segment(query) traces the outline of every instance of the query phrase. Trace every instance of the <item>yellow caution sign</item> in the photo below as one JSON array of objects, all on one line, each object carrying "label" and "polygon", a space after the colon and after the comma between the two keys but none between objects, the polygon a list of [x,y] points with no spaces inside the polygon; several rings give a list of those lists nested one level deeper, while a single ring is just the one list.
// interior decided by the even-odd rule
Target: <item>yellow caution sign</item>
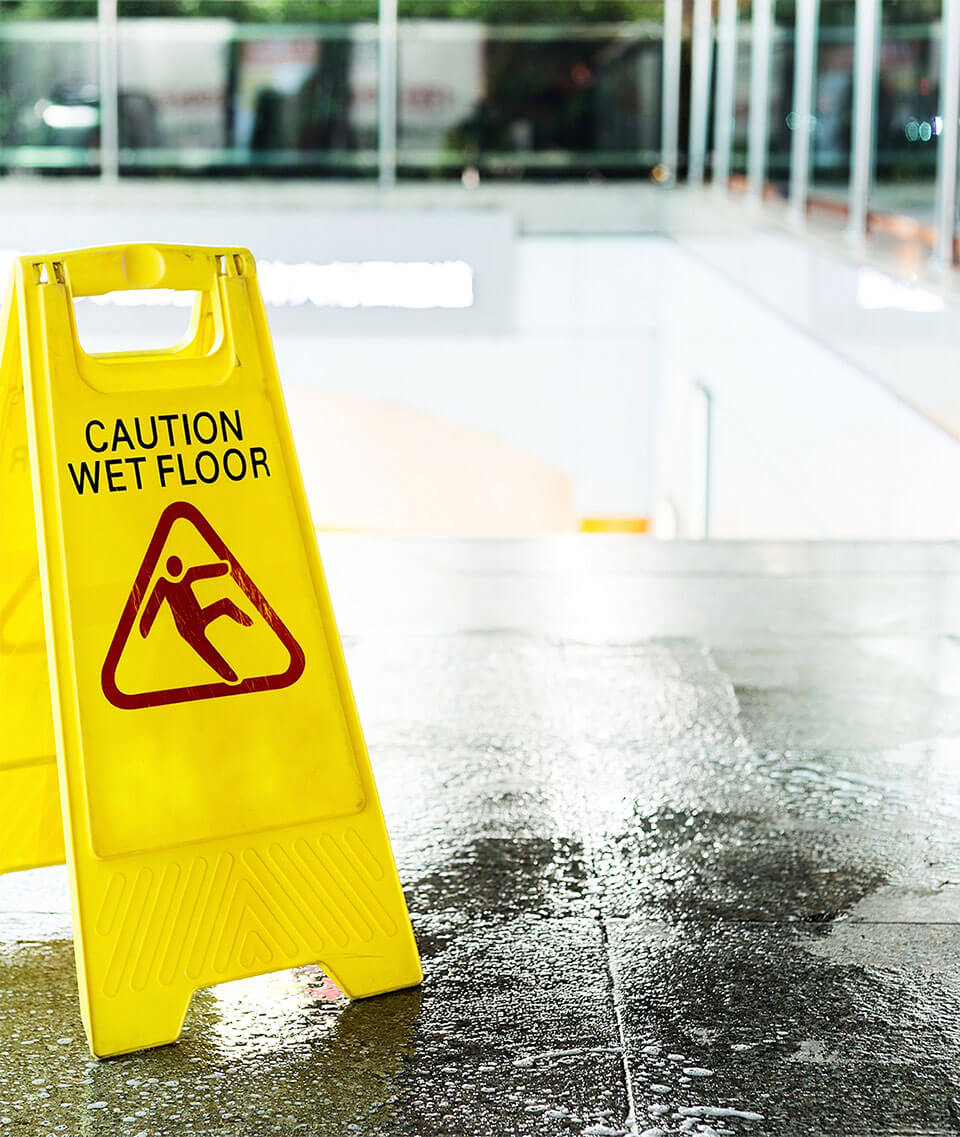
[{"label": "yellow caution sign", "polygon": [[[18,321],[9,319],[14,293],[12,287],[7,296],[0,326],[6,329],[0,348],[0,502],[4,503],[0,528],[0,836],[0,873],[63,863],[64,849],[39,571],[23,393]],[[208,293],[200,292],[194,305],[190,326],[182,344],[138,357],[145,361],[166,356],[193,357],[207,353],[216,338],[216,323]]]},{"label": "yellow caution sign", "polygon": [[[355,999],[418,984],[421,970],[348,680],[281,396],[253,259],[246,250],[132,246],[18,259],[7,309],[3,352],[0,555],[0,869],[51,862],[63,854],[52,811],[51,754],[56,751],[67,861],[71,878],[81,1010],[93,1053],[104,1056],[175,1041],[194,989],[315,960]],[[201,294],[186,343],[166,352],[90,356],[78,342],[73,299],[129,288],[184,288]],[[37,634],[41,592],[47,647]],[[27,824],[18,815],[35,807],[46,814]],[[49,688],[38,676],[49,654]],[[29,777],[28,797],[14,796]]]}]

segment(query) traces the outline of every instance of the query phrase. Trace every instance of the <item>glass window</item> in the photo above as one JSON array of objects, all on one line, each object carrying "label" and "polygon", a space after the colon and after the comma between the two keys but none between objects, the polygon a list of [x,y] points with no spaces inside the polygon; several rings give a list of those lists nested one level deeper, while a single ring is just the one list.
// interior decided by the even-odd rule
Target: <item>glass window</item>
[{"label": "glass window", "polygon": [[730,169],[734,179],[733,184],[735,188],[744,188],[747,169],[747,159],[749,124],[750,80],[752,61],[752,3],[748,0],[738,6],[737,39],[735,79],[733,136]]},{"label": "glass window", "polygon": [[[95,18],[41,20],[34,18],[9,19],[5,14],[0,17],[0,171],[27,170],[42,172],[99,173],[100,122],[98,33]],[[85,5],[74,6],[79,16],[85,15]],[[27,16],[36,15],[36,6],[26,8]]]},{"label": "glass window", "polygon": [[[204,4],[199,9],[223,13],[219,16],[178,14],[179,6],[168,6],[166,18],[153,15],[157,5],[140,0],[121,0],[119,40],[119,97],[121,170],[132,172],[270,173],[334,177],[373,176],[377,173],[378,96],[378,46],[376,5],[364,0],[356,4]],[[321,13],[327,22],[306,21]]]},{"label": "glass window", "polygon": [[662,1],[622,0],[586,2],[558,0],[469,0],[454,5],[440,0],[401,0],[398,57],[398,161],[401,175],[469,178],[484,176],[635,176],[648,174],[659,160],[662,41]]},{"label": "glass window", "polygon": [[716,19],[716,7],[714,3],[709,46],[709,79],[706,126],[705,176],[708,181],[712,180],[714,151],[715,143],[717,83],[718,75],[718,31]]},{"label": "glass window", "polygon": [[811,143],[811,177],[810,200],[813,208],[823,207],[834,210],[839,218],[846,206],[849,191],[853,104],[855,17],[855,4],[850,0],[831,0],[821,5],[815,82],[814,125]]},{"label": "glass window", "polygon": [[771,32],[771,51],[769,89],[768,143],[766,180],[784,196],[788,194],[790,174],[791,138],[793,123],[791,112],[793,107],[796,21],[795,0],[775,0]]},{"label": "glass window", "polygon": [[[398,73],[398,169],[409,177],[629,178],[648,175],[660,161],[663,0],[399,0]],[[118,0],[118,118],[121,173],[374,177],[378,173],[379,44],[377,0]],[[0,168],[98,172],[100,139],[99,48],[96,0],[20,0],[12,9],[0,0]],[[685,153],[689,123],[690,3],[686,0],[678,142]],[[740,71],[749,66],[749,51],[739,52]]]},{"label": "glass window", "polygon": [[942,122],[939,112],[939,85],[941,33],[940,4],[919,0],[883,0],[877,102],[875,182],[870,195],[870,212],[878,215],[881,229],[883,216],[893,214],[910,217],[925,227],[933,225],[938,139]]}]

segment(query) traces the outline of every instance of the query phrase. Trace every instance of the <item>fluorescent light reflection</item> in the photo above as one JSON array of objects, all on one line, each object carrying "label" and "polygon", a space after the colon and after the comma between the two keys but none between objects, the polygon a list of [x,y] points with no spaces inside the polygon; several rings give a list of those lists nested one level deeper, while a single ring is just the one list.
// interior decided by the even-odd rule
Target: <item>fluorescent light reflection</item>
[{"label": "fluorescent light reflection", "polygon": [[896,309],[909,312],[926,313],[942,312],[946,310],[946,304],[942,297],[931,291],[898,281],[887,275],[871,268],[861,268],[858,273],[857,284],[857,303],[860,308],[866,310]]},{"label": "fluorescent light reflection", "polygon": [[377,307],[415,309],[447,308],[462,309],[473,305],[473,275],[471,266],[463,261],[427,262],[393,262],[385,261],[288,264],[265,261],[258,264],[258,275],[265,302],[276,307],[297,306],[309,303],[318,307],[351,308]]},{"label": "fluorescent light reflection", "polygon": [[99,123],[99,111],[97,107],[83,104],[70,105],[50,104],[37,103],[37,108],[44,123],[52,129],[64,129],[71,130],[90,129]]},{"label": "fluorescent light reflection", "polygon": [[[321,308],[463,309],[472,307],[474,300],[472,267],[464,260],[437,262],[403,262],[381,261],[288,264],[281,262],[262,261],[257,264],[257,275],[265,303],[271,307],[312,305]],[[96,304],[130,307],[191,307],[196,293],[166,289],[115,291],[86,299]],[[21,254],[11,250],[0,250],[0,275],[8,275],[14,259]]]}]

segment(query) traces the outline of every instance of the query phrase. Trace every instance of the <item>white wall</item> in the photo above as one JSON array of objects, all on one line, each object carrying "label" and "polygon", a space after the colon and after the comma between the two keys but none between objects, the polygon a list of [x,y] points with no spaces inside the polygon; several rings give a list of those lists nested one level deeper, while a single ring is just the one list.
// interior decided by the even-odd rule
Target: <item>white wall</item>
[{"label": "white wall", "polygon": [[[27,249],[148,239],[247,244],[261,260],[323,260],[335,240],[336,258],[368,259],[381,246],[394,259],[410,258],[429,245],[429,258],[465,257],[476,262],[476,308],[462,313],[370,312],[276,308],[269,313],[282,377],[289,384],[339,397],[381,400],[488,434],[554,467],[573,482],[574,516],[658,517],[661,535],[700,536],[704,490],[701,407],[693,393],[698,382],[712,393],[711,530],[713,536],[764,538],[952,538],[960,535],[960,450],[954,438],[903,401],[911,389],[910,359],[928,361],[931,341],[940,344],[943,374],[960,352],[955,310],[910,311],[908,284],[889,289],[891,311],[864,310],[855,268],[790,238],[755,232],[696,237],[679,226],[666,236],[519,236],[509,215],[393,208],[346,213],[302,208],[215,208],[207,194],[196,206],[57,210],[48,206],[5,208],[0,214],[0,247]],[[895,355],[870,346],[887,324]],[[103,319],[130,321],[132,310],[102,310]],[[300,421],[300,438],[309,438],[311,424]],[[163,318],[185,318],[181,308]],[[145,321],[159,313],[137,310]]]},{"label": "white wall", "polygon": [[[510,218],[501,211],[380,210],[344,211],[244,209],[199,204],[189,209],[154,208],[53,210],[47,207],[7,208],[0,213],[0,249],[33,250],[145,240],[247,245],[259,259],[291,263],[381,257],[398,260],[466,258],[475,268],[475,305],[467,311],[333,310],[303,306],[270,309],[269,316],[282,380],[334,395],[384,400],[493,435],[556,468],[573,481],[573,516],[647,517],[652,513],[658,357],[657,326],[646,309],[656,294],[667,244],[658,238],[517,238]],[[155,329],[158,344],[173,342],[184,329],[186,310],[98,307],[83,314],[93,324],[96,351],[129,348],[132,320]],[[301,438],[310,424],[299,422]]]},{"label": "white wall", "polygon": [[648,517],[653,508],[657,377],[660,367],[659,340],[650,309],[668,246],[656,239],[566,239],[534,238],[518,240],[515,256],[515,309],[512,330],[504,334],[416,337],[332,336],[319,345],[311,336],[280,334],[275,340],[282,375],[298,383],[311,382],[334,393],[395,401],[492,434],[563,470],[574,479],[575,508],[581,516]]},{"label": "white wall", "polygon": [[[779,281],[774,270],[736,284],[729,272],[678,246],[667,279],[657,473],[658,517],[675,522],[678,535],[701,535],[702,455],[697,452],[701,407],[693,387],[701,383],[712,395],[712,440],[710,470],[710,535],[739,538],[956,538],[960,533],[960,446],[953,436],[917,411],[874,374],[846,356],[809,321],[818,277],[814,273],[807,283],[811,291],[785,304],[781,298],[797,287],[796,279]],[[902,342],[918,339],[929,326],[921,312],[911,325],[902,310],[891,310],[888,318],[900,322]],[[856,296],[837,296],[827,318],[840,327],[856,318]],[[955,320],[955,313],[944,307],[942,321]]]}]

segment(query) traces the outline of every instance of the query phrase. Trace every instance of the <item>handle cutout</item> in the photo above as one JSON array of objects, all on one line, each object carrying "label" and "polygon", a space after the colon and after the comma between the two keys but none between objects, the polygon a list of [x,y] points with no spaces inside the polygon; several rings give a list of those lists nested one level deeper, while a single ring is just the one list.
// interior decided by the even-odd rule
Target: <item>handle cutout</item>
[{"label": "handle cutout", "polygon": [[75,300],[74,309],[77,333],[81,349],[88,354],[106,358],[119,353],[169,354],[187,346],[194,337],[195,310],[201,299],[201,294],[195,291],[181,291],[169,289],[149,289],[111,292],[97,297],[80,297]]}]

